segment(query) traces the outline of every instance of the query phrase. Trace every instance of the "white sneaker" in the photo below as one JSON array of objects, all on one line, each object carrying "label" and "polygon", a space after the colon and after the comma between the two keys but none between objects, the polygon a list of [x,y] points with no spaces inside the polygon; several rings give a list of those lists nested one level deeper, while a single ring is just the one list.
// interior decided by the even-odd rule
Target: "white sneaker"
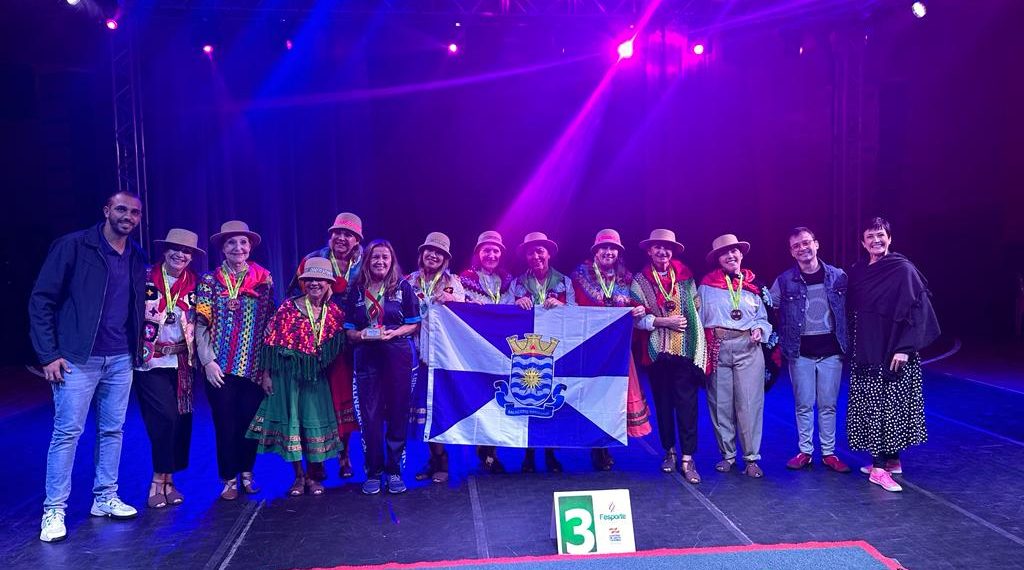
[{"label": "white sneaker", "polygon": [[46,542],[56,542],[64,540],[68,534],[64,523],[65,513],[62,509],[51,508],[44,511],[41,524],[40,540]]},{"label": "white sneaker", "polygon": [[116,519],[130,519],[137,516],[137,510],[133,507],[123,502],[116,495],[106,500],[102,501],[96,498],[89,513],[93,516],[102,517],[110,517]]}]

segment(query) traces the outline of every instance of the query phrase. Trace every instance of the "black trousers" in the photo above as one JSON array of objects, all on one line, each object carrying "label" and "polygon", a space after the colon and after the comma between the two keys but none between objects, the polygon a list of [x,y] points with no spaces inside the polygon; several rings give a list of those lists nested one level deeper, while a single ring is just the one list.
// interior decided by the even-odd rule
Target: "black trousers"
[{"label": "black trousers", "polygon": [[354,398],[365,454],[365,469],[368,477],[379,477],[382,473],[393,474],[401,473],[409,427],[411,392],[418,361],[412,339],[399,338],[391,341],[370,341],[357,344],[354,351]]},{"label": "black trousers", "polygon": [[652,386],[659,435],[662,446],[666,451],[675,448],[677,428],[682,455],[694,455],[697,447],[698,391],[704,380],[704,375],[700,369],[695,366],[692,360],[684,357],[660,354],[657,359],[649,368],[649,375]]},{"label": "black trousers", "polygon": [[188,465],[193,417],[193,413],[179,414],[177,403],[178,369],[174,368],[155,368],[148,371],[135,371],[133,384],[139,402],[141,413],[151,445],[153,472],[158,473],[175,473],[185,469]]},{"label": "black trousers", "polygon": [[253,381],[242,377],[226,374],[224,378],[224,385],[218,389],[207,382],[203,382],[212,411],[215,433],[219,476],[224,480],[234,479],[240,472],[251,472],[254,466],[258,442],[254,439],[245,438],[245,434],[265,395],[262,389]]}]

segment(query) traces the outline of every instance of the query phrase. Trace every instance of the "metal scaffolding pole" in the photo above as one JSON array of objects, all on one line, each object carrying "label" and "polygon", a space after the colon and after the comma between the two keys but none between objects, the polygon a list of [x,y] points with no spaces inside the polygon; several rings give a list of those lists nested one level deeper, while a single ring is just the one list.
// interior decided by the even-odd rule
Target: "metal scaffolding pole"
[{"label": "metal scaffolding pole", "polygon": [[[129,25],[118,32],[110,35],[112,66],[112,91],[114,118],[114,137],[117,165],[117,191],[139,195],[144,205],[148,203],[142,98],[138,60],[136,56],[133,28]],[[148,208],[144,207],[140,230],[142,243],[149,244],[149,223]]]}]

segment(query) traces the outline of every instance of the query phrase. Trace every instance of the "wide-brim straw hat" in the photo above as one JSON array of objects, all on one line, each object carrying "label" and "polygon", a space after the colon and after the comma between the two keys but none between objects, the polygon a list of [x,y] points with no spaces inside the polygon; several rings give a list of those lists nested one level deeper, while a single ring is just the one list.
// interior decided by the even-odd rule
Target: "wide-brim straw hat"
[{"label": "wide-brim straw hat", "polygon": [[526,235],[522,243],[517,246],[517,254],[520,256],[524,256],[528,247],[536,245],[543,245],[553,257],[556,253],[557,255],[558,248],[556,243],[548,238],[544,232],[531,232]]},{"label": "wide-brim straw hat", "polygon": [[231,220],[222,224],[221,231],[210,237],[210,243],[219,245],[225,240],[236,235],[244,235],[248,237],[252,247],[258,246],[261,241],[260,235],[250,230],[248,224],[242,221],[236,220]]},{"label": "wide-brim straw hat", "polygon": [[178,246],[186,248],[194,254],[197,253],[204,255],[207,253],[198,247],[198,235],[188,230],[179,228],[173,228],[168,231],[166,238],[162,240],[154,240],[154,244],[158,247],[166,248],[170,246]]},{"label": "wide-brim straw hat", "polygon": [[649,238],[639,242],[639,247],[646,250],[652,245],[656,243],[665,243],[670,245],[674,249],[675,253],[680,254],[685,250],[685,246],[676,240],[676,236],[674,231],[667,229],[655,229],[651,231]]},{"label": "wide-brim straw hat", "polygon": [[448,257],[451,258],[450,245],[450,240],[448,236],[441,232],[431,232],[426,236],[424,243],[418,247],[418,252],[422,253],[423,249],[427,247],[432,247],[441,251]]},{"label": "wide-brim straw hat", "polygon": [[331,262],[328,259],[320,257],[312,257],[305,260],[302,274],[298,276],[298,280],[307,279],[318,279],[327,280],[334,283],[336,280]]},{"label": "wide-brim straw hat", "polygon": [[717,259],[721,254],[730,249],[735,248],[739,249],[743,255],[747,254],[750,249],[750,243],[745,241],[741,241],[733,234],[724,234],[714,239],[712,243],[712,248],[706,256],[706,262],[711,263]]},{"label": "wide-brim straw hat", "polygon": [[489,230],[481,233],[478,238],[476,245],[474,247],[474,253],[483,245],[488,244],[492,244],[499,248],[503,253],[506,249],[503,243],[503,239],[500,233],[494,230]]},{"label": "wide-brim straw hat", "polygon": [[353,213],[348,212],[344,212],[337,215],[333,224],[328,231],[329,233],[340,229],[344,229],[352,232],[358,236],[361,242],[364,239],[363,234],[363,225],[360,217]]},{"label": "wide-brim straw hat", "polygon": [[591,248],[591,253],[594,254],[599,247],[611,245],[617,247],[621,252],[625,249],[622,243],[620,235],[616,230],[608,228],[610,229],[602,229],[596,234],[594,243]]}]

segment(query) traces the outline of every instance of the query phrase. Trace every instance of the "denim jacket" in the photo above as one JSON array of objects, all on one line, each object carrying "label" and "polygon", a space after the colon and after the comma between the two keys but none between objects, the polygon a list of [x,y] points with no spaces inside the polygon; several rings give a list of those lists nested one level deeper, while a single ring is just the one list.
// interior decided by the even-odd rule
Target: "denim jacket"
[{"label": "denim jacket", "polygon": [[[772,288],[773,299],[779,308],[780,324],[778,328],[783,355],[788,359],[798,358],[800,354],[800,339],[805,320],[805,314],[807,306],[807,287],[799,267],[795,265],[779,276]],[[826,272],[824,284],[833,318],[837,340],[844,354],[848,352],[847,319],[845,307],[848,279],[846,274],[843,270],[819,261]]]}]

